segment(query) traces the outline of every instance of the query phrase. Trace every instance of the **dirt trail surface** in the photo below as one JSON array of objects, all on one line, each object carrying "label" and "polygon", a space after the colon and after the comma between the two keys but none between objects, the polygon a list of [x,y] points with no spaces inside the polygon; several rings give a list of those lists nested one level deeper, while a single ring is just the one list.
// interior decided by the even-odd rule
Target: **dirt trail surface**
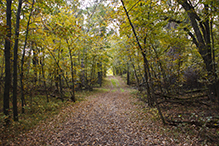
[{"label": "dirt trail surface", "polygon": [[[171,139],[164,135],[160,134],[156,131],[156,127],[150,119],[146,121],[141,117],[145,116],[139,111],[137,105],[133,103],[135,103],[137,99],[132,97],[131,96],[130,90],[119,77],[113,77],[108,77],[109,84],[104,87],[104,92],[100,92],[87,98],[87,100],[77,103],[63,110],[60,114],[55,117],[49,122],[40,124],[35,128],[27,133],[23,134],[15,141],[9,145],[50,145],[59,146],[66,145],[64,146],[73,145],[143,145],[171,145]],[[112,81],[116,81],[116,87],[114,82]]]}]

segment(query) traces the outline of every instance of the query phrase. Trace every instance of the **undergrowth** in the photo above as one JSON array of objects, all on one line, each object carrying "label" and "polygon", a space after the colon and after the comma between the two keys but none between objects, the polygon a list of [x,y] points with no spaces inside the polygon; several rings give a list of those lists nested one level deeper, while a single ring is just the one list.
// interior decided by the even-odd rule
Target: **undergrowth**
[{"label": "undergrowth", "polygon": [[[12,117],[13,117],[12,113],[12,109],[10,109],[10,116],[9,114],[10,123],[7,127],[5,124],[5,119],[8,118],[1,111],[0,115],[0,146],[3,142],[6,143],[12,139],[16,139],[17,136],[30,130],[40,123],[53,118],[53,117],[59,113],[65,108],[69,106],[74,105],[75,103],[70,101],[70,99],[64,100],[62,103],[62,100],[55,98],[50,97],[49,102],[47,102],[46,95],[43,95],[39,93],[34,93],[32,97],[28,96],[26,100],[26,104],[24,108],[26,113],[22,114],[21,113],[21,105],[18,105],[19,111],[19,121],[17,122],[13,121]],[[95,89],[92,91],[85,91],[85,90],[78,92],[76,92],[76,103],[84,100],[89,96],[94,94],[96,93],[109,91],[105,89]],[[70,97],[70,93],[66,92],[65,95],[66,97]],[[104,82],[104,84],[108,84],[105,81]]]},{"label": "undergrowth", "polygon": [[[7,127],[5,124],[5,119],[9,117],[6,117],[1,111],[0,114],[0,145],[1,145],[3,140],[5,144],[6,143],[12,139],[16,138],[18,135],[26,132],[32,129],[37,125],[47,120],[52,119],[55,115],[59,114],[62,110],[69,106],[74,106],[75,103],[70,101],[70,98],[63,101],[63,103],[61,99],[50,97],[48,103],[46,97],[43,93],[37,92],[32,91],[32,95],[27,95],[25,100],[26,104],[24,108],[26,113],[22,114],[21,113],[21,106],[22,105],[18,104],[19,116],[19,121],[17,122],[13,121],[12,117],[13,117],[12,109],[8,110],[10,111],[9,120],[10,118],[10,123]],[[110,81],[106,80],[108,79],[103,79],[102,86],[104,87],[100,88],[95,88],[91,91],[84,90],[76,92],[76,103],[87,99],[85,98],[87,97],[97,93],[105,92],[110,91],[110,90],[106,88],[106,87],[111,85]],[[65,97],[70,97],[71,95],[70,93],[66,88]],[[12,103],[10,103],[10,107],[12,107]],[[18,102],[21,103],[21,101]],[[2,106],[2,101],[1,104]]]},{"label": "undergrowth", "polygon": [[123,88],[120,88],[121,93],[122,92],[126,92],[125,91]]},{"label": "undergrowth", "polygon": [[[148,118],[149,119],[155,124],[158,129],[157,130],[163,135],[167,135],[170,139],[172,141],[175,143],[180,143],[184,141],[188,143],[193,143],[193,141],[201,145],[216,145],[219,134],[218,129],[216,128],[209,128],[204,125],[202,126],[198,126],[185,123],[179,124],[175,126],[169,125],[170,124],[165,125],[164,126],[162,122],[158,111],[156,107],[148,107],[146,103],[147,99],[144,95],[140,94],[136,91],[131,92],[131,94],[139,99],[135,102],[131,103],[134,105],[139,106],[138,111],[144,113],[144,118],[146,122]],[[175,118],[176,120],[181,119],[180,118],[184,120],[182,116],[184,116],[182,114],[177,117],[178,119],[176,119],[173,115],[183,110],[183,107],[178,105],[179,106],[173,106],[169,105],[171,108],[168,109],[172,112],[167,113],[163,108],[162,111],[165,118],[171,117],[172,118],[170,119]],[[195,107],[191,108],[190,110],[188,107],[186,111],[191,113],[195,111]],[[198,114],[193,114],[197,117],[198,117]],[[192,116],[189,118],[194,119]],[[201,114],[200,110],[198,113]],[[200,121],[200,120],[201,119],[197,120]]]},{"label": "undergrowth", "polygon": [[111,79],[111,81],[114,87],[116,87],[120,85],[117,79]]}]

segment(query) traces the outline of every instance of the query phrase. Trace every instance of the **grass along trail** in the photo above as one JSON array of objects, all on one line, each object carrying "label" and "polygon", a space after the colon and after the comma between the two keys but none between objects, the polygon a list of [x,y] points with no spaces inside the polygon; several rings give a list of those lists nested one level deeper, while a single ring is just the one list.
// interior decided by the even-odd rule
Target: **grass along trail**
[{"label": "grass along trail", "polygon": [[11,141],[8,145],[51,145],[56,146],[67,145],[143,145],[166,145],[191,144],[196,142],[196,139],[187,139],[182,134],[177,136],[185,139],[176,141],[174,136],[169,136],[170,132],[163,130],[163,128],[159,127],[159,123],[154,122],[150,117],[153,110],[149,113],[143,112],[142,107],[143,103],[139,102],[137,98],[133,98],[131,93],[135,90],[128,88],[120,77],[111,76],[106,79],[107,81],[103,87],[98,89],[100,92],[86,98],[86,100],[67,107],[51,120],[40,124],[32,130],[19,136],[15,141]]}]

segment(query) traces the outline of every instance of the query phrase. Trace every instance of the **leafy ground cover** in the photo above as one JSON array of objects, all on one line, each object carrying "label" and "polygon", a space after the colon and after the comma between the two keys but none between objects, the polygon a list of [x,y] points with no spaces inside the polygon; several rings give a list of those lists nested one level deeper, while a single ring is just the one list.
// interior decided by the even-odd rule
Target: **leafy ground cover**
[{"label": "leafy ground cover", "polygon": [[[191,130],[184,126],[163,126],[159,118],[158,112],[156,108],[150,108],[143,102],[137,98],[137,91],[125,85],[125,84],[120,77],[111,76],[106,79],[106,83],[100,88],[94,90],[94,94],[88,96],[83,100],[74,104],[68,104],[63,108],[61,108],[59,113],[45,120],[43,120],[31,129],[16,136],[10,139],[10,141],[4,141],[4,145],[204,145],[206,144],[217,145],[203,140],[200,135],[198,135]],[[120,84],[113,84],[114,81]]]},{"label": "leafy ground cover", "polygon": [[[25,114],[20,114],[19,117],[19,122],[15,122],[11,119],[10,125],[6,126],[4,125],[4,121],[6,117],[3,114],[3,112],[0,113],[0,126],[1,124],[0,131],[0,145],[7,145],[11,140],[15,140],[19,134],[27,132],[32,129],[37,125],[42,122],[45,122],[49,120],[47,119],[52,119],[55,115],[59,114],[62,110],[69,106],[74,105],[74,103],[65,99],[63,103],[60,99],[54,98],[50,99],[50,102],[47,103],[47,100],[45,95],[41,92],[35,92],[30,96],[34,96],[30,98],[32,99],[27,99],[26,102],[25,110]],[[79,102],[85,100],[85,97],[101,92],[105,92],[100,90],[95,90],[91,92],[83,90],[84,91],[76,92],[76,96],[77,102]],[[10,119],[13,115],[12,114],[12,110],[10,110]],[[21,111],[21,105],[18,105],[18,107]],[[68,94],[68,92],[66,92],[66,97]]]}]

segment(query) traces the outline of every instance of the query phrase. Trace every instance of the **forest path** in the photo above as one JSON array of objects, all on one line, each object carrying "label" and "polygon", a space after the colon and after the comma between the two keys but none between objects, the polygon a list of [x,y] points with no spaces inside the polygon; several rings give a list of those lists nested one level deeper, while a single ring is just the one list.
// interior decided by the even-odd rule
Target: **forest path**
[{"label": "forest path", "polygon": [[64,145],[131,145],[164,145],[168,143],[160,134],[154,132],[157,126],[153,126],[153,122],[148,119],[146,121],[141,117],[144,117],[144,113],[139,111],[137,105],[136,106],[137,99],[132,97],[131,93],[133,90],[127,87],[120,77],[111,76],[107,78],[107,83],[101,88],[98,89],[102,91],[95,94],[87,98],[87,100],[79,102],[71,106],[67,107],[49,122],[46,122],[41,124],[31,131],[20,136],[14,143],[16,145],[55,145],[59,146]]}]

